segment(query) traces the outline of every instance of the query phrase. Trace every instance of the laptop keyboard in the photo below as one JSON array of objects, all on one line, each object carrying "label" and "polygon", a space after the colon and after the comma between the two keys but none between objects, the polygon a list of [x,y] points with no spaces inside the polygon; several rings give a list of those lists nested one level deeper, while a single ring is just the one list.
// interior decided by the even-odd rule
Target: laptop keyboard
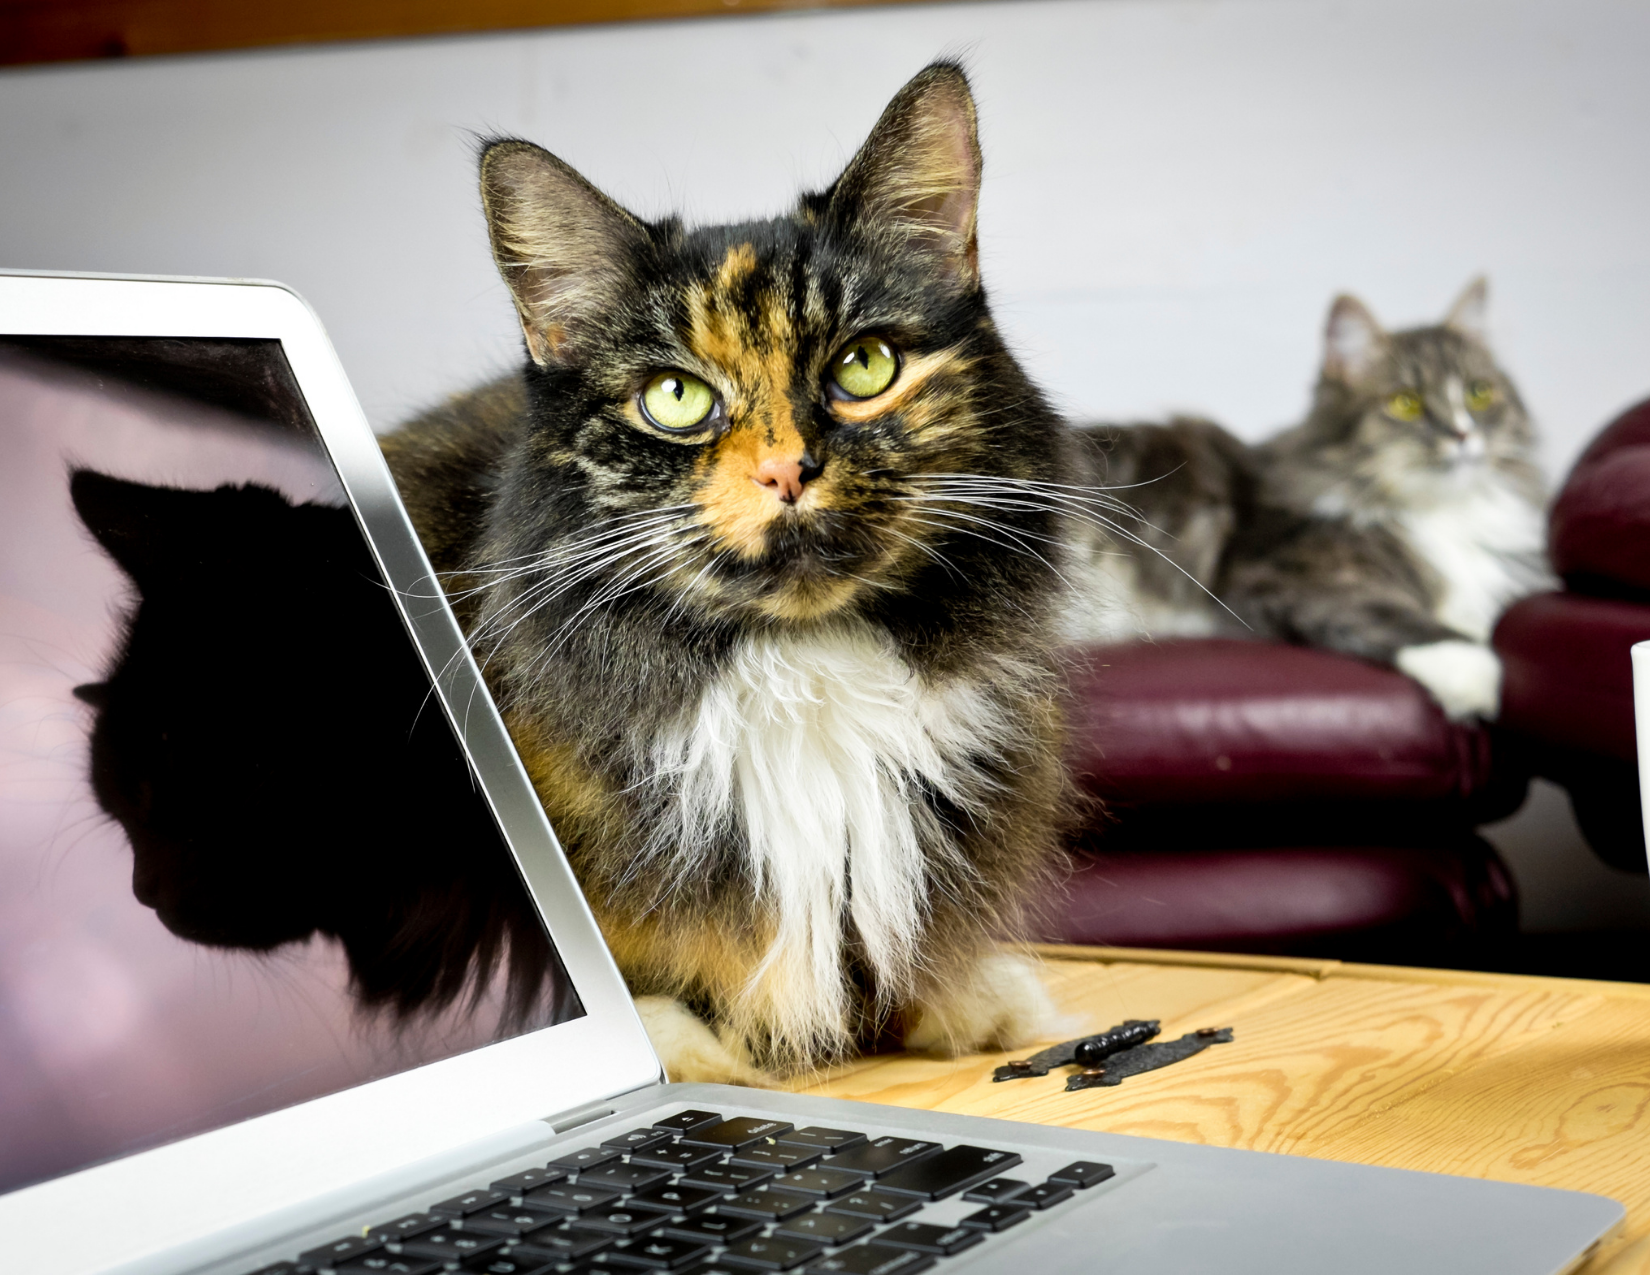
[{"label": "laptop keyboard", "polygon": [[[750,1275],[754,1272],[797,1271],[812,1275],[915,1275],[1114,1176],[1111,1165],[1078,1161],[1038,1183],[1007,1176],[1023,1159],[1013,1152],[813,1126],[801,1128],[776,1120],[685,1109],[648,1128],[636,1129],[461,1194],[251,1273],[260,1275],[558,1275],[587,1271],[666,1271],[689,1275]],[[952,1223],[924,1221],[925,1206],[957,1195],[982,1207]]]}]

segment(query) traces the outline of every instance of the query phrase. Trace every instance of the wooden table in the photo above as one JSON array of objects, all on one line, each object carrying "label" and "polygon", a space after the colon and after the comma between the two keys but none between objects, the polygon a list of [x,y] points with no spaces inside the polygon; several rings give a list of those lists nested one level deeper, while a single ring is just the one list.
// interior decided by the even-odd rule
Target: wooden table
[{"label": "wooden table", "polygon": [[1008,1054],[939,1059],[896,1054],[859,1060],[799,1087],[802,1092],[1128,1134],[1586,1190],[1615,1197],[1628,1210],[1624,1227],[1577,1269],[1585,1275],[1650,1275],[1650,985],[1356,965],[1336,962],[1119,949],[1043,947],[1047,986],[1070,1019],[1066,1038],[1133,1018],[1161,1018],[1164,1040],[1204,1026],[1234,1026],[1235,1040],[1163,1070],[1126,1079],[1121,1086],[1068,1094],[1057,1076],[994,1085],[989,1074]]}]

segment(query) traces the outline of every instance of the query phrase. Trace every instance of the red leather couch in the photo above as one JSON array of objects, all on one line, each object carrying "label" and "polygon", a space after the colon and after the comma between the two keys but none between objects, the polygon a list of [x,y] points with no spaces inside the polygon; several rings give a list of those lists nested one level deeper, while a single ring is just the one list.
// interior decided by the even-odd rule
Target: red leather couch
[{"label": "red leather couch", "polygon": [[1609,864],[1632,871],[1646,871],[1633,722],[1630,645],[1650,638],[1650,403],[1650,399],[1623,413],[1597,437],[1578,460],[1550,511],[1549,554],[1565,589],[1521,600],[1504,614],[1492,638],[1505,670],[1500,724],[1509,742],[1523,752],[1528,768],[1567,787],[1577,821],[1592,848]]},{"label": "red leather couch", "polygon": [[1507,666],[1501,720],[1493,726],[1451,723],[1417,684],[1394,671],[1320,650],[1220,639],[1093,647],[1072,651],[1073,722],[1070,765],[1082,791],[1095,801],[1076,841],[1068,891],[1047,910],[1043,936],[1058,941],[1325,956],[1423,964],[1494,962],[1517,931],[1517,899],[1510,873],[1474,828],[1510,814],[1522,803],[1532,770],[1568,785],[1585,834],[1606,859],[1642,869],[1627,646],[1650,637],[1650,402],[1609,425],[1578,462],[1552,510],[1552,553],[1566,591],[1527,599],[1508,610],[1493,639]]},{"label": "red leather couch", "polygon": [[1450,723],[1417,683],[1391,670],[1320,650],[1235,640],[1208,639],[1089,647],[1072,653],[1073,722],[1070,765],[1083,792],[1095,800],[1076,845],[1068,890],[1045,918],[1044,936],[1061,941],[1434,963],[1498,945],[1516,932],[1516,898],[1511,876],[1474,827],[1517,808],[1527,781],[1517,766],[1501,765],[1496,738],[1483,727]]}]

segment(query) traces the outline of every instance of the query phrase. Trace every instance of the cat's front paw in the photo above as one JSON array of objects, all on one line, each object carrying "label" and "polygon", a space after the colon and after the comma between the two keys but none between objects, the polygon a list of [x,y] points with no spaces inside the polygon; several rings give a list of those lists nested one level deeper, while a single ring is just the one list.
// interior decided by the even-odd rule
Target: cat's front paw
[{"label": "cat's front paw", "polygon": [[665,1069],[667,1079],[674,1083],[721,1083],[763,1088],[777,1088],[775,1079],[751,1064],[740,1049],[729,1047],[709,1026],[679,1001],[665,996],[639,996],[634,1003],[650,1040]]},{"label": "cat's front paw", "polygon": [[1458,721],[1474,717],[1492,719],[1498,714],[1502,675],[1500,659],[1488,646],[1463,640],[1445,640],[1401,648],[1394,659],[1397,668],[1423,685],[1451,718]]},{"label": "cat's front paw", "polygon": [[1056,1008],[1041,982],[1035,965],[1023,957],[1003,953],[984,957],[965,980],[922,1006],[918,1021],[904,1039],[906,1049],[955,1055],[989,1049],[1012,1049],[1048,1036],[1058,1023]]}]

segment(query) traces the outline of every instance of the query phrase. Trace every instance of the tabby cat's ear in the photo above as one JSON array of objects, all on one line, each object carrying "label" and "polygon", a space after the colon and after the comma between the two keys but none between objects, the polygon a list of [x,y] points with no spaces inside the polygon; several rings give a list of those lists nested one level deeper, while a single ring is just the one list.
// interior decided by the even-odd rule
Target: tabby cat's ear
[{"label": "tabby cat's ear", "polygon": [[541,366],[563,359],[577,344],[581,330],[604,319],[620,302],[630,276],[635,252],[646,242],[646,231],[636,219],[549,152],[521,140],[500,140],[488,144],[479,163],[481,192],[494,259],[513,296],[530,355]]},{"label": "tabby cat's ear", "polygon": [[1452,306],[1444,322],[1446,326],[1481,343],[1485,341],[1487,333],[1487,279],[1483,276],[1478,276],[1470,282]]},{"label": "tabby cat's ear", "polygon": [[1343,294],[1334,299],[1326,322],[1323,373],[1325,377],[1355,384],[1369,374],[1387,343],[1386,334],[1373,315],[1363,303],[1351,295]]},{"label": "tabby cat's ear", "polygon": [[827,207],[834,218],[902,236],[912,249],[929,256],[942,274],[966,285],[978,280],[976,217],[982,165],[973,99],[964,71],[954,63],[940,62],[925,68],[893,98],[857,154],[827,194]]}]

